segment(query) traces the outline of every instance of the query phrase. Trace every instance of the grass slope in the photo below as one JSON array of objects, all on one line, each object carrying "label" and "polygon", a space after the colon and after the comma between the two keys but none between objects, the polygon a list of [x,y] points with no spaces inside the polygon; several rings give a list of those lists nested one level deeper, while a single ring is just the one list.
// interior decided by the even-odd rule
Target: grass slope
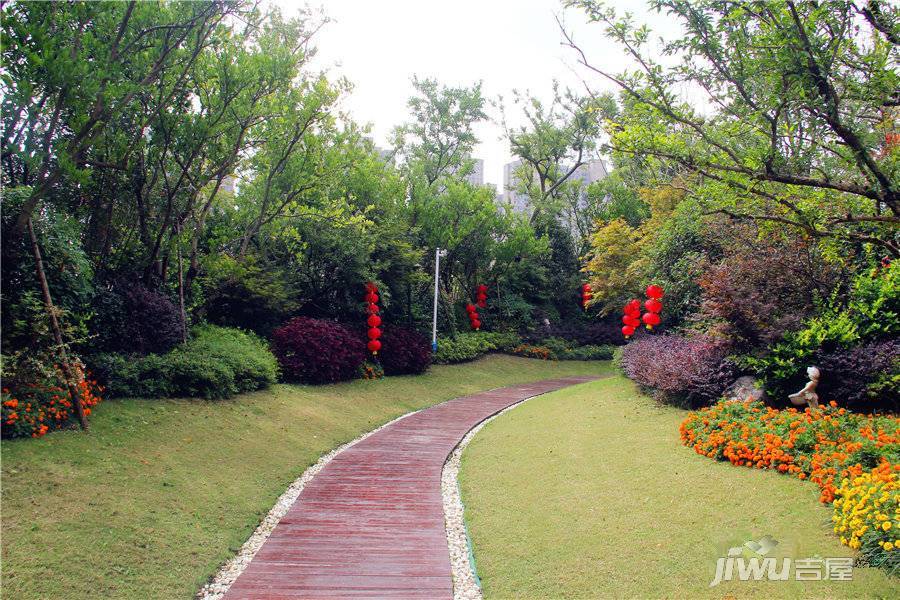
[{"label": "grass slope", "polygon": [[533,399],[487,425],[473,440],[463,455],[461,481],[467,521],[486,598],[718,598],[737,597],[794,598],[899,597],[899,584],[877,569],[855,568],[852,582],[731,582],[710,589],[717,557],[724,556],[728,548],[768,534],[781,541],[774,554],[797,558],[851,556],[830,531],[830,508],[818,503],[816,486],[772,472],[738,468],[707,459],[680,445],[677,429],[685,411],[656,405],[638,392],[630,381],[618,376]]},{"label": "grass slope", "polygon": [[470,364],[434,367],[427,375],[314,387],[281,385],[226,401],[172,400],[132,400],[104,402],[93,412],[91,433],[61,432],[36,440],[2,442],[2,544],[4,598],[190,598],[215,570],[239,548],[287,485],[325,452],[400,415],[451,398],[491,388],[559,376],[603,372],[609,369],[604,363],[546,362],[494,355]]}]

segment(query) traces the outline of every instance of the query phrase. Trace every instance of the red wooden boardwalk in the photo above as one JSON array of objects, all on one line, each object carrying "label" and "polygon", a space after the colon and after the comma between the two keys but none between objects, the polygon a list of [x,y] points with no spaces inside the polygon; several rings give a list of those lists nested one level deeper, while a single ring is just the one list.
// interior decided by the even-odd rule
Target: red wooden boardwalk
[{"label": "red wooden boardwalk", "polygon": [[465,434],[478,423],[512,404],[536,395],[596,379],[592,377],[569,377],[498,389],[456,399],[436,405],[395,422],[337,455],[306,487],[226,595],[226,600],[296,598],[452,598],[452,575],[442,507],[441,472],[446,459]]}]

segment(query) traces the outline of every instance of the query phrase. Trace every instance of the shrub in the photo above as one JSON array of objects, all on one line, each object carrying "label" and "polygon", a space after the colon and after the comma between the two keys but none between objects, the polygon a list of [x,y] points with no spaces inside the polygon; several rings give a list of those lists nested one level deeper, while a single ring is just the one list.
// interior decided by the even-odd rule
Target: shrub
[{"label": "shrub", "polygon": [[181,318],[179,310],[165,294],[150,289],[142,284],[121,282],[100,292],[94,302],[96,314],[93,323],[96,328],[99,338],[97,346],[105,351],[141,354],[163,354],[182,342]]},{"label": "shrub", "polygon": [[705,405],[718,399],[735,378],[737,371],[727,360],[727,347],[704,336],[686,337],[671,335],[645,336],[630,343],[623,349],[622,360],[625,374],[643,388],[652,392],[659,401],[686,407],[696,407]]},{"label": "shrub", "polygon": [[136,357],[112,354],[92,356],[92,366],[107,384],[109,395],[139,397],[203,397],[209,399],[227,398],[234,394],[263,388],[275,382],[278,376],[278,363],[263,341],[253,334],[234,329],[208,325],[193,329],[192,339],[167,354]]},{"label": "shrub", "polygon": [[[31,359],[16,361],[13,357],[5,358],[4,387],[0,396],[0,414],[3,438],[40,437],[52,430],[65,428],[77,423],[73,400],[62,371],[57,364],[50,366],[50,362]],[[103,390],[77,359],[71,359],[69,369],[76,382],[77,391],[86,415],[90,415],[92,407],[101,401],[100,394]],[[17,363],[15,372],[11,371],[8,362]]]},{"label": "shrub", "polygon": [[421,374],[425,372],[431,363],[431,350],[429,341],[416,330],[397,326],[384,326],[381,339],[382,348],[378,356],[385,375]]},{"label": "shrub", "polygon": [[252,256],[239,260],[227,255],[220,255],[209,259],[204,266],[206,273],[199,282],[204,296],[203,311],[208,321],[215,324],[251,330],[261,335],[267,335],[297,308],[296,294],[283,271],[275,265],[260,265],[258,259]]},{"label": "shrub", "polygon": [[327,383],[350,379],[356,376],[358,369],[366,358],[366,345],[362,338],[346,327],[335,322],[304,317],[296,317],[275,330],[272,337],[272,349],[280,364],[286,380],[310,383]]},{"label": "shrub", "polygon": [[553,323],[548,327],[543,327],[530,333],[526,336],[527,342],[546,345],[547,338],[557,338],[570,342],[572,346],[603,345],[622,345],[625,341],[621,333],[621,324],[619,320],[619,314],[600,319],[576,320]]},{"label": "shrub", "polygon": [[512,350],[513,354],[529,358],[545,360],[555,360],[553,353],[549,348],[545,347],[526,344],[521,344]]},{"label": "shrub", "polygon": [[733,233],[740,238],[721,262],[704,266],[699,282],[703,292],[703,300],[695,320],[706,323],[736,343],[752,347],[770,344],[780,339],[785,332],[797,329],[804,318],[811,316],[817,298],[827,297],[836,283],[835,269],[816,255],[815,245],[799,240],[776,241],[768,238],[760,239],[754,234],[733,227]]},{"label": "shrub", "polygon": [[896,263],[885,269],[877,269],[859,276],[855,280],[849,301],[844,306],[833,300],[822,314],[806,321],[803,329],[785,335],[783,341],[771,347],[766,355],[761,357],[745,357],[745,364],[755,371],[764,382],[767,390],[772,397],[786,399],[787,395],[799,389],[806,381],[805,369],[819,358],[847,350],[874,340],[894,338],[900,331],[900,266]]},{"label": "shrub", "polygon": [[848,350],[839,349],[832,352],[819,354],[814,361],[822,373],[817,392],[823,401],[835,400],[848,409],[867,412],[877,409],[881,409],[896,412],[900,409],[900,341],[895,339],[871,342]]},{"label": "shrub", "polygon": [[487,353],[496,351],[505,352],[510,351],[521,343],[521,339],[515,333],[495,332],[461,333],[453,338],[439,340],[438,350],[433,359],[435,363],[440,364],[455,363],[473,360]]},{"label": "shrub", "polygon": [[385,375],[384,370],[381,364],[367,360],[360,366],[359,375],[362,379],[369,380],[375,380],[383,378]]},{"label": "shrub", "polygon": [[573,348],[557,357],[561,360],[581,360],[585,361],[592,360],[611,360],[616,349],[616,346],[606,345],[587,345]]}]

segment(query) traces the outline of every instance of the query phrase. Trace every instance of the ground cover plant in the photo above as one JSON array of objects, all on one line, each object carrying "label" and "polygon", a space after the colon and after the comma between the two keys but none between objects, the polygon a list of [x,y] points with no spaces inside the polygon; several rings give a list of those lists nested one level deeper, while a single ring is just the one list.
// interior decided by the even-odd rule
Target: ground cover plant
[{"label": "ground cover plant", "polygon": [[91,435],[66,430],[37,440],[4,441],[2,468],[3,594],[12,598],[189,598],[239,548],[289,483],[327,451],[401,415],[444,400],[497,387],[568,375],[605,373],[604,363],[549,363],[498,355],[458,366],[434,366],[422,376],[364,380],[321,386],[280,385],[212,403],[186,399],[107,399],[93,410]]},{"label": "ground cover plant", "polygon": [[896,479],[900,473],[900,418],[881,415],[865,415],[849,412],[833,403],[817,409],[775,409],[756,402],[731,400],[691,413],[680,426],[681,441],[698,453],[716,460],[729,461],[732,465],[775,470],[815,483],[820,489],[819,501],[835,505],[835,532],[840,535],[841,542],[856,550],[865,545],[864,560],[895,572],[900,563],[900,553],[892,553],[900,527],[900,512],[896,512],[900,494]]},{"label": "ground cover plant", "polygon": [[654,402],[623,376],[616,376],[535,398],[485,425],[463,453],[460,480],[467,524],[485,598],[817,598],[890,597],[896,595],[897,584],[884,569],[856,566],[851,581],[730,581],[711,587],[718,557],[725,556],[729,548],[770,534],[780,542],[771,555],[790,558],[855,556],[831,531],[831,507],[815,501],[817,490],[807,482],[759,469],[738,468],[704,459],[680,443],[678,427],[687,414],[684,410]]}]

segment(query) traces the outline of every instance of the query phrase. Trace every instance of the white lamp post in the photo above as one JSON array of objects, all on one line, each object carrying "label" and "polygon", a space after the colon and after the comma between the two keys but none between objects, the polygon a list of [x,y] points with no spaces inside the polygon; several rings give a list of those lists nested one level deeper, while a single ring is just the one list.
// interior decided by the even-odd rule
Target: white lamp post
[{"label": "white lamp post", "polygon": [[437,352],[437,323],[438,305],[439,283],[439,268],[440,258],[447,255],[447,251],[436,247],[435,262],[434,289],[433,318],[432,345],[433,352]]}]

